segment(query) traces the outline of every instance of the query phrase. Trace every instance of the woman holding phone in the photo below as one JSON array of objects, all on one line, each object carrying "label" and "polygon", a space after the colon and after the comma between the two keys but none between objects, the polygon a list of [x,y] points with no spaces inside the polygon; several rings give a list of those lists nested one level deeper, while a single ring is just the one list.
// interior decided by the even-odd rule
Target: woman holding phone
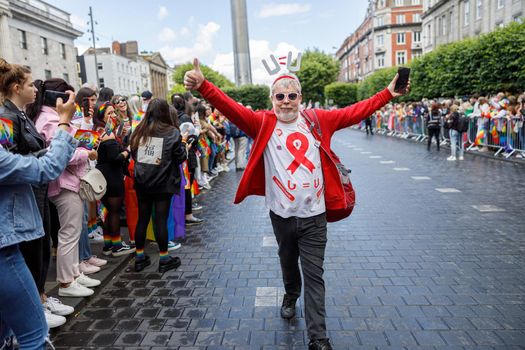
[{"label": "woman holding phone", "polygon": [[98,150],[98,158],[96,168],[100,170],[104,176],[107,182],[107,189],[105,194],[102,198],[102,202],[108,211],[104,224],[104,242],[103,255],[121,256],[132,253],[136,250],[123,242],[120,231],[120,211],[124,196],[124,163],[129,157],[129,151],[123,148],[116,138],[115,132],[118,124],[114,105],[109,102],[104,102],[95,110],[94,119],[94,129],[102,135]]}]

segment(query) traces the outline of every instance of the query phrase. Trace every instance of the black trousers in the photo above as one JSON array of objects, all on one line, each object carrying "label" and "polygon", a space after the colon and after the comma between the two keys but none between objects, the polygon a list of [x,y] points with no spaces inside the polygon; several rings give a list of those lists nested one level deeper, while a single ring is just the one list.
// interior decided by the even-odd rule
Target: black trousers
[{"label": "black trousers", "polygon": [[296,299],[300,297],[302,282],[298,263],[300,258],[302,272],[304,279],[304,301],[307,332],[310,339],[321,339],[326,337],[325,287],[323,277],[324,271],[323,267],[325,251],[327,240],[327,222],[325,213],[307,218],[301,218],[295,217],[283,218],[270,210],[270,217],[278,245],[278,251],[286,294],[290,297]]},{"label": "black trousers", "polygon": [[190,185],[190,189],[185,189],[185,215],[189,215],[192,214],[192,199],[191,188],[193,184],[195,178],[195,174],[196,168],[188,168],[190,180],[189,178]]},{"label": "black trousers", "polygon": [[440,134],[440,128],[428,128],[428,140],[427,149],[430,150],[431,143],[432,139],[432,137],[435,137],[436,139],[437,149],[439,152],[440,146],[440,142],[439,138]]},{"label": "black trousers", "polygon": [[47,197],[47,185],[43,186],[34,186],[32,187],[42,220],[45,233],[43,237],[34,240],[22,242],[18,245],[23,256],[27,266],[33,277],[38,290],[40,294],[43,294],[45,290],[45,284],[49,266],[51,254],[50,251],[50,220],[49,201]]}]

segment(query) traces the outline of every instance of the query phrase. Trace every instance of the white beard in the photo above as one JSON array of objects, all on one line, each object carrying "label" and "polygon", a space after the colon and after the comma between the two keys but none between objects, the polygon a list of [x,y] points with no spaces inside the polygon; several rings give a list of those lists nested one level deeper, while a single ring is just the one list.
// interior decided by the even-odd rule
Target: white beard
[{"label": "white beard", "polygon": [[286,122],[290,122],[298,118],[298,113],[293,113],[295,112],[289,113],[281,113],[283,112],[276,114],[276,116],[279,121]]}]

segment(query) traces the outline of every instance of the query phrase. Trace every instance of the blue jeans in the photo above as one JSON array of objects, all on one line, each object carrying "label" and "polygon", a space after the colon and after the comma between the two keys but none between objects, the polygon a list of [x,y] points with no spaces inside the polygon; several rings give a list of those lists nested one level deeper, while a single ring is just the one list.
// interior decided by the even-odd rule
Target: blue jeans
[{"label": "blue jeans", "polygon": [[46,322],[42,304],[33,278],[17,245],[13,245],[0,249],[0,347],[5,339],[14,333],[20,345],[20,350],[39,349],[46,349],[45,342],[48,335],[48,327]]},{"label": "blue jeans", "polygon": [[457,131],[453,129],[450,129],[450,131],[449,136],[450,134],[451,154],[452,156],[456,157],[456,152],[459,145],[459,157],[463,157],[464,151],[464,147],[462,139],[462,133]]},{"label": "blue jeans", "polygon": [[79,262],[87,260],[92,256],[92,252],[91,252],[88,234],[88,229],[87,225],[88,223],[88,208],[87,203],[85,200],[83,203],[84,213],[82,225],[82,229],[79,241]]}]

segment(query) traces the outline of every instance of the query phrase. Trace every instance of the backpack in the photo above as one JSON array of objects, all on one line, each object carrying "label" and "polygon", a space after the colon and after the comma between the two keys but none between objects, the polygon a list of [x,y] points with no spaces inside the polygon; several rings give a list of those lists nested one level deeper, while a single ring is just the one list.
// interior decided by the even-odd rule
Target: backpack
[{"label": "backpack", "polygon": [[460,132],[464,132],[468,131],[469,123],[469,118],[465,116],[460,116],[457,123],[457,131]]},{"label": "backpack", "polygon": [[[343,219],[349,216],[352,212],[355,205],[355,193],[350,178],[351,170],[347,169],[341,162],[337,156],[333,151],[328,152],[323,146],[321,142],[322,134],[320,127],[318,118],[315,112],[315,110],[311,109],[315,120],[311,119],[306,110],[302,111],[301,113],[306,120],[310,125],[310,131],[316,140],[320,142],[320,147],[328,154],[335,164],[340,176],[340,180],[344,191],[344,198],[347,206],[343,209],[332,210],[328,209],[326,211],[327,222],[335,222]],[[312,131],[315,127],[315,133]]]}]

